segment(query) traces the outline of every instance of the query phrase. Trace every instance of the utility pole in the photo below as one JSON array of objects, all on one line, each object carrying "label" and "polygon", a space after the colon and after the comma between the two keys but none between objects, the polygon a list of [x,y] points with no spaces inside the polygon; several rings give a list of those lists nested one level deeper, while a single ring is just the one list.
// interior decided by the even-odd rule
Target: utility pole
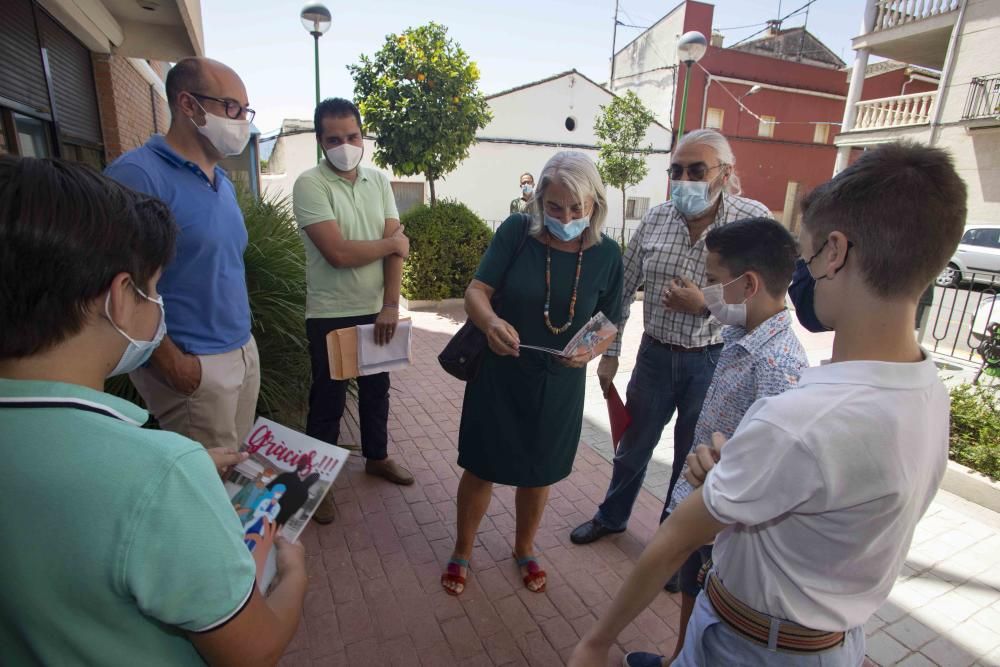
[{"label": "utility pole", "polygon": [[615,75],[616,37],[617,33],[619,8],[619,0],[615,0],[615,7],[612,46],[610,76],[608,90],[613,92],[613,88]]}]

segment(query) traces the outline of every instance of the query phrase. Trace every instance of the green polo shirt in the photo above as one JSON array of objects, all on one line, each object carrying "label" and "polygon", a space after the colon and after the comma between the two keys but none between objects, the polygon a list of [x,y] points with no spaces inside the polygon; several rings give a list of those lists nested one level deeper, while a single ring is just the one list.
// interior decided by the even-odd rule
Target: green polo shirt
[{"label": "green polo shirt", "polygon": [[0,467],[0,487],[4,498],[0,538],[0,645],[4,664],[160,666],[204,664],[185,633],[210,631],[227,621],[244,609],[254,586],[255,564],[242,540],[242,529],[212,462],[201,445],[176,434],[139,428],[148,418],[147,412],[128,402],[85,387],[59,383],[0,379],[0,439],[3,455]]},{"label": "green polo shirt", "polygon": [[[386,219],[399,219],[390,183],[384,174],[375,170],[359,167],[357,180],[353,183],[335,174],[324,159],[320,164],[298,176],[293,189],[294,212],[300,231],[310,225],[332,220],[337,222],[345,240],[370,241],[383,238]],[[301,231],[306,253],[307,267],[307,291],[306,318],[340,318],[378,313],[382,307],[384,281],[382,260],[360,267],[338,268],[330,265],[305,233]]]}]

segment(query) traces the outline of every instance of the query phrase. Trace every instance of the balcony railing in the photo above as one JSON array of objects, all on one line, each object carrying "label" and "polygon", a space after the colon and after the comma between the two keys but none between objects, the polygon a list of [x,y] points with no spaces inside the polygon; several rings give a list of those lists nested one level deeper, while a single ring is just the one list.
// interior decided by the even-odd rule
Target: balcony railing
[{"label": "balcony railing", "polygon": [[964,120],[970,120],[988,118],[1000,118],[1000,73],[982,77],[974,77],[971,82],[962,118]]},{"label": "balcony railing", "polygon": [[938,91],[931,91],[892,97],[861,101],[855,105],[856,113],[855,123],[852,129],[856,131],[886,129],[913,126],[929,123],[932,110]]},{"label": "balcony railing", "polygon": [[933,16],[956,10],[960,4],[959,0],[878,0],[876,19],[873,31],[885,30]]}]

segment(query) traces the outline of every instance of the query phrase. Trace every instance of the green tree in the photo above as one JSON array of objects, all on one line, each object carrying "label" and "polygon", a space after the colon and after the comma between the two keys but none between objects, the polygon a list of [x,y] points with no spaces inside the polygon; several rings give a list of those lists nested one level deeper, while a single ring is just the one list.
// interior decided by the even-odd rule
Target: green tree
[{"label": "green tree", "polygon": [[625,237],[626,188],[639,182],[649,173],[645,155],[651,150],[651,146],[640,147],[650,126],[655,120],[654,116],[634,92],[629,91],[624,95],[615,97],[610,104],[601,107],[601,113],[595,122],[594,131],[598,138],[598,169],[605,183],[620,190],[622,197],[622,224],[620,242],[624,248]]},{"label": "green tree", "polygon": [[491,118],[486,99],[478,90],[479,70],[460,46],[447,37],[447,27],[432,22],[424,26],[408,29],[400,35],[389,34],[382,48],[371,57],[362,54],[360,64],[348,66],[355,82],[355,99],[364,118],[365,130],[376,136],[375,163],[400,175],[424,174],[430,185],[431,205],[436,204],[435,181],[452,171],[466,158],[477,131],[485,126]]}]

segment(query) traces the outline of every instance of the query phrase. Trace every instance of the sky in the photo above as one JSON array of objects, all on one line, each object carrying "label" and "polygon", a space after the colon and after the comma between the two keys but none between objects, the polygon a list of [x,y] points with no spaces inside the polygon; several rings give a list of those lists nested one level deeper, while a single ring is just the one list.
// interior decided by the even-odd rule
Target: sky
[{"label": "sky", "polygon": [[[351,0],[344,2],[325,0],[333,16],[331,29],[320,39],[320,80],[322,97],[353,97],[353,84],[346,66],[357,62],[360,55],[376,53],[388,35],[431,21],[441,22],[481,69],[480,89],[487,95],[574,68],[600,83],[608,80],[615,0]],[[293,0],[202,0],[206,55],[230,65],[241,75],[247,87],[252,107],[258,112],[254,123],[264,134],[279,128],[283,118],[311,118],[315,102],[313,40],[298,20],[302,4]],[[853,55],[850,44],[861,22],[865,0],[816,0],[809,8],[808,29],[850,65]],[[723,30],[729,45],[761,29],[766,20],[789,14],[804,5],[808,0],[714,0],[714,28]],[[619,20],[629,25],[648,26],[670,11],[680,0],[619,0]],[[643,31],[619,26],[617,41],[619,49]],[[785,21],[785,28],[804,24],[805,12]]]}]

